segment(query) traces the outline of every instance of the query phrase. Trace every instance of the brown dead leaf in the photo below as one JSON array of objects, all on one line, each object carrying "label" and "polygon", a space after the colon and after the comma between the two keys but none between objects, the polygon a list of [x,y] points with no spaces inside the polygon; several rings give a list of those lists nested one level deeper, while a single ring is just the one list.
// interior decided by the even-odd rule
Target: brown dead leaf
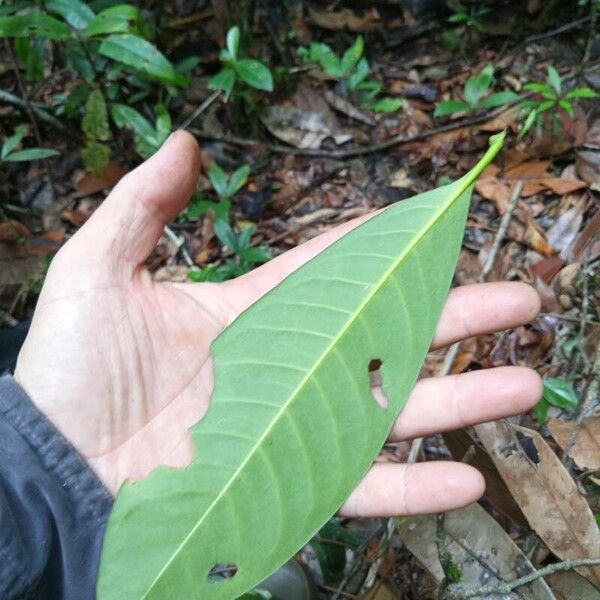
[{"label": "brown dead leaf", "polygon": [[[491,585],[515,579],[535,570],[533,566],[502,527],[479,504],[475,503],[462,509],[449,512],[445,517],[444,527],[448,544],[447,548],[453,560],[462,570],[461,586],[468,588],[481,586],[482,582]],[[431,516],[402,518],[396,521],[397,531],[409,550],[432,575],[439,584],[444,576],[439,560],[436,544],[436,516]],[[519,590],[505,596],[506,600],[526,597],[530,600],[555,600],[550,588],[543,579],[538,579]]]},{"label": "brown dead leaf", "polygon": [[[552,552],[561,559],[594,558],[600,557],[600,531],[588,504],[579,492],[575,483],[559,459],[539,433],[533,430],[515,425],[504,420],[479,425],[474,428],[482,443],[488,452],[531,526]],[[582,574],[590,579],[596,586],[600,586],[600,567],[592,567],[579,570]]]},{"label": "brown dead leaf", "polygon": [[600,254],[600,210],[598,210],[586,225],[576,241],[573,249],[574,259],[578,261],[591,261],[596,259]]},{"label": "brown dead leaf", "polygon": [[482,474],[485,480],[485,497],[499,513],[509,518],[517,524],[526,527],[527,523],[524,515],[512,496],[510,491],[500,476],[496,467],[488,454],[480,445],[476,443],[465,429],[443,433],[444,441],[455,461],[463,461],[477,468]]},{"label": "brown dead leaf", "polygon": [[126,172],[123,166],[115,163],[111,163],[98,175],[87,173],[75,183],[75,197],[80,197],[87,196],[111,188],[124,176]]},{"label": "brown dead leaf", "polygon": [[325,101],[317,91],[307,86],[300,86],[291,101],[283,104],[268,106],[261,115],[261,120],[267,129],[276,137],[298,148],[319,148],[322,142],[327,138],[331,138],[338,144],[342,144],[352,139],[352,135],[343,130],[338,120]]},{"label": "brown dead leaf", "polygon": [[14,243],[24,238],[31,237],[31,232],[22,224],[18,221],[11,219],[0,222],[0,243]]},{"label": "brown dead leaf", "polygon": [[[600,417],[591,417],[582,422],[576,441],[570,452],[571,457],[582,470],[593,469],[600,469]],[[567,444],[569,437],[574,426],[574,422],[566,422],[558,419],[550,418],[547,425],[553,437],[561,448],[564,450]]]},{"label": "brown dead leaf", "polygon": [[548,242],[559,254],[562,259],[569,261],[573,255],[573,247],[583,220],[584,206],[584,202],[580,201],[572,207],[560,214],[546,233]]},{"label": "brown dead leaf", "polygon": [[519,114],[518,108],[512,107],[496,116],[496,117],[478,127],[479,131],[490,132],[498,132],[509,128],[517,121]]},{"label": "brown dead leaf", "polygon": [[600,596],[599,592],[585,579],[576,573],[571,571],[561,572],[549,576],[547,580],[557,599],[558,600],[599,600]]},{"label": "brown dead leaf", "polygon": [[510,202],[511,192],[511,188],[509,184],[499,179],[495,176],[485,176],[485,172],[475,183],[475,191],[493,204],[497,212],[501,215],[505,213]]},{"label": "brown dead leaf", "polygon": [[[357,17],[351,10],[347,9],[336,12],[332,12],[328,10],[319,10],[309,6],[308,8],[309,14],[313,22],[321,28],[336,31],[347,29],[353,32],[360,32],[371,31],[380,25],[377,23],[367,17]],[[369,12],[369,17],[373,14]]]},{"label": "brown dead leaf", "polygon": [[562,269],[565,264],[564,260],[557,256],[553,256],[539,260],[530,267],[533,274],[541,279],[546,285],[550,284],[558,272]]},{"label": "brown dead leaf", "polygon": [[555,177],[548,177],[540,180],[541,185],[549,189],[558,195],[564,195],[587,187],[587,182],[578,179],[573,180]]}]

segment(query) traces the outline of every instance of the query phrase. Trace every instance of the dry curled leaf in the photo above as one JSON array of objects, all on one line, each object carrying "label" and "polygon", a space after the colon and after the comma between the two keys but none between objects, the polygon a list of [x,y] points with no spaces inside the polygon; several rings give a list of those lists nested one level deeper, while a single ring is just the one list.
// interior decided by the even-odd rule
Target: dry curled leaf
[{"label": "dry curled leaf", "polygon": [[[446,533],[447,549],[450,553],[453,561],[462,570],[461,588],[480,587],[483,582],[490,585],[516,579],[535,569],[530,562],[500,525],[479,504],[475,503],[462,509],[449,512],[445,515],[444,529]],[[397,530],[409,550],[440,584],[444,576],[439,560],[436,544],[436,516],[411,517],[397,520]],[[520,589],[520,593],[530,600],[554,600],[554,596],[544,579],[538,579]],[[522,598],[517,591],[503,597],[509,600]]]},{"label": "dry curled leaf", "polygon": [[[578,490],[577,486],[556,455],[538,432],[512,424],[505,420],[477,425],[475,429],[482,443],[488,452],[531,526],[548,548],[561,559],[595,558],[600,557],[600,532],[589,506]],[[600,566],[581,569],[581,573],[600,588]]]}]

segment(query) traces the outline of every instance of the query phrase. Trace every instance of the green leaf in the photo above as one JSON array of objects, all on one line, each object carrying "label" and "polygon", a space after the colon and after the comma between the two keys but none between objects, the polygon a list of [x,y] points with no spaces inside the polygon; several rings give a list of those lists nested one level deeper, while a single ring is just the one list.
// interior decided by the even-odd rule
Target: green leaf
[{"label": "green leaf", "polygon": [[58,14],[72,27],[76,29],[84,29],[94,17],[94,13],[88,5],[80,0],[45,0],[46,7],[50,12],[54,12]]},{"label": "green leaf", "polygon": [[341,59],[340,63],[341,69],[345,75],[349,75],[363,55],[364,49],[364,41],[362,36],[358,35],[354,43],[346,50]]},{"label": "green leaf", "polygon": [[465,100],[470,106],[473,109],[477,107],[480,99],[486,93],[490,86],[493,78],[493,67],[489,65],[482,70],[480,74],[469,78],[466,83],[464,89],[464,96]]},{"label": "green leaf", "polygon": [[326,73],[333,77],[341,77],[343,74],[343,70],[341,66],[341,62],[329,45],[323,43],[311,42],[307,52],[301,54],[306,61],[319,64]]},{"label": "green leaf", "polygon": [[209,80],[209,89],[214,90],[222,89],[225,93],[225,97],[227,100],[231,93],[236,80],[236,72],[230,67],[224,67]]},{"label": "green leaf", "polygon": [[0,17],[0,37],[39,37],[57,41],[63,41],[71,38],[71,32],[69,28],[66,24],[37,9],[25,14],[6,17]]},{"label": "green leaf", "polygon": [[523,85],[523,89],[536,92],[540,94],[546,98],[555,98],[556,96],[555,92],[553,91],[551,87],[544,83],[536,82],[530,82]]},{"label": "green leaf", "polygon": [[538,428],[541,428],[545,423],[547,419],[547,415],[549,407],[547,400],[543,396],[538,402],[534,408],[534,413],[536,420]]},{"label": "green leaf", "polygon": [[237,54],[239,47],[240,31],[238,26],[233,26],[228,30],[226,38],[226,43],[227,49],[232,60],[235,61],[237,58]]},{"label": "green leaf", "polygon": [[110,128],[108,122],[108,117],[106,103],[103,95],[100,90],[93,90],[89,95],[86,102],[84,114],[82,120],[82,130],[87,138],[91,140],[106,141],[110,138]]},{"label": "green leaf", "polygon": [[241,80],[252,87],[261,90],[270,92],[273,91],[273,80],[272,75],[268,67],[259,61],[252,59],[244,58],[236,61],[233,64],[235,71]]},{"label": "green leaf", "polygon": [[561,92],[562,83],[561,78],[556,69],[550,64],[547,69],[547,78],[548,82],[552,87],[555,91],[558,96]]},{"label": "green leaf", "polygon": [[11,153],[11,154],[2,159],[7,162],[21,162],[41,159],[55,156],[59,154],[56,150],[41,148],[32,148]]},{"label": "green leaf", "polygon": [[577,407],[579,400],[573,386],[566,380],[562,378],[545,378],[543,381],[543,398],[550,404],[557,407],[565,409],[572,409]]},{"label": "green leaf", "polygon": [[208,170],[208,176],[212,186],[220,198],[227,198],[228,177],[224,170],[217,164],[213,163]]},{"label": "green leaf", "polygon": [[172,129],[172,122],[170,114],[164,105],[158,103],[154,109],[156,120],[155,128],[156,134],[156,140],[159,146],[163,144],[170,134]]},{"label": "green leaf", "polygon": [[270,250],[265,246],[259,246],[255,247],[250,247],[245,249],[239,253],[240,258],[252,264],[257,263],[264,263],[269,261],[272,257]]},{"label": "green leaf", "polygon": [[[356,228],[291,275],[238,317],[212,344],[215,384],[207,415],[190,429],[194,461],[184,469],[158,468],[143,480],[120,487],[105,534],[97,592],[98,600],[160,600],[171,598],[233,599],[251,589],[302,547],[335,513],[372,464],[415,383],[431,341],[452,280],[467,217],[472,183],[503,145],[503,136],[494,136],[490,150],[468,174],[451,185],[397,203]],[[386,409],[372,397],[369,370],[379,366]],[[236,575],[217,582],[207,579],[212,568],[220,563],[238,566]]]},{"label": "green leaf", "polygon": [[355,90],[361,82],[365,80],[369,73],[370,68],[368,61],[363,57],[357,64],[353,71],[350,75],[348,79],[348,86],[351,90]]},{"label": "green leaf", "polygon": [[213,226],[214,232],[217,237],[222,244],[235,252],[238,246],[236,237],[231,227],[228,222],[221,220],[217,220]]},{"label": "green leaf", "polygon": [[452,23],[461,23],[469,20],[469,16],[467,13],[461,12],[463,13],[456,13],[452,15],[448,18],[448,21]]},{"label": "green leaf", "polygon": [[124,104],[113,104],[111,108],[111,115],[114,122],[117,127],[130,129],[136,135],[136,148],[143,158],[147,158],[157,150],[160,144],[157,138],[157,133],[152,124],[136,110]]},{"label": "green leaf", "polygon": [[231,176],[228,183],[226,191],[226,197],[230,198],[245,185],[248,179],[250,172],[250,168],[248,164],[244,164],[235,171]]},{"label": "green leaf", "polygon": [[516,101],[519,99],[519,95],[514,92],[509,90],[499,92],[495,93],[483,99],[479,104],[479,109],[490,109],[505,105]]},{"label": "green leaf", "polygon": [[14,130],[13,135],[7,138],[4,143],[0,151],[0,159],[3,159],[15,149],[19,144],[28,131],[28,126],[24,124],[19,124],[21,125],[16,126]]},{"label": "green leaf", "polygon": [[447,116],[459,112],[467,112],[470,110],[470,106],[465,102],[453,100],[447,101],[442,101],[437,104],[434,112],[434,116],[439,117]]},{"label": "green leaf", "polygon": [[384,97],[372,103],[369,108],[374,112],[389,113],[394,112],[398,110],[404,106],[404,101],[399,98]]},{"label": "green leaf", "polygon": [[98,49],[100,54],[132,68],[152,78],[176,85],[184,85],[188,79],[176,72],[168,59],[151,43],[136,35],[126,33],[124,34],[112,34],[102,41]]},{"label": "green leaf", "polygon": [[122,4],[105,9],[93,18],[88,24],[83,33],[88,37],[117,33],[137,33],[141,16],[138,7],[128,4]]},{"label": "green leaf", "polygon": [[582,88],[577,88],[568,92],[565,96],[566,99],[577,99],[575,98],[584,99],[591,99],[596,98],[600,95],[595,91],[587,86]]},{"label": "green leaf", "polygon": [[575,116],[574,115],[574,112],[572,104],[569,100],[565,99],[561,99],[558,103],[561,108],[571,117]]},{"label": "green leaf", "polygon": [[528,114],[518,134],[517,139],[522,139],[528,132],[538,117],[538,113],[536,109],[532,109]]},{"label": "green leaf", "polygon": [[65,60],[68,69],[77,73],[83,77],[89,83],[93,82],[95,75],[94,69],[89,59],[81,47],[74,45],[68,45],[65,51]]},{"label": "green leaf", "polygon": [[110,149],[106,144],[88,139],[85,146],[81,151],[81,159],[87,171],[98,174],[104,170],[108,165],[110,161]]}]

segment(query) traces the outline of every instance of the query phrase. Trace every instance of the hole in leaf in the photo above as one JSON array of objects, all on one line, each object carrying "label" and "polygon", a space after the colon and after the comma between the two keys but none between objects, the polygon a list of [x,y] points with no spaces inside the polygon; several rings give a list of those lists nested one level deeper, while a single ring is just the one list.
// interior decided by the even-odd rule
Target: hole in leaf
[{"label": "hole in leaf", "polygon": [[369,362],[368,369],[371,393],[375,402],[382,408],[387,408],[388,404],[388,399],[383,390],[382,385],[381,371],[382,361],[379,359],[373,359]]},{"label": "hole in leaf", "polygon": [[208,581],[213,582],[217,582],[233,578],[236,574],[238,570],[238,566],[234,564],[224,563],[216,563],[210,570],[207,576]]}]

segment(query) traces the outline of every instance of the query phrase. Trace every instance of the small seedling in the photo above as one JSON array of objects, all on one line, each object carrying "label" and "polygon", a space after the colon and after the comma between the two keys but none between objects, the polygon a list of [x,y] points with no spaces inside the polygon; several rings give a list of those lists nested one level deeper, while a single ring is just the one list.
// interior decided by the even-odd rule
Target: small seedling
[{"label": "small seedling", "polygon": [[0,162],[20,162],[31,161],[51,157],[59,154],[56,150],[37,147],[20,150],[16,149],[28,132],[28,127],[24,123],[14,128],[13,134],[6,139],[0,150]]},{"label": "small seedling", "polygon": [[258,60],[238,57],[240,37],[240,30],[236,25],[227,31],[226,42],[226,48],[221,50],[220,57],[223,66],[219,72],[210,79],[209,88],[215,90],[222,90],[225,94],[225,99],[229,98],[237,81],[241,81],[252,88],[269,92],[273,92],[273,79],[270,69],[263,63]]},{"label": "small seedling", "polygon": [[114,122],[117,127],[130,129],[134,134],[134,138],[135,148],[141,158],[147,159],[159,149],[168,137],[172,129],[172,121],[169,113],[164,105],[159,104],[154,107],[154,123],[152,123],[143,116],[136,110],[124,104],[114,104],[111,108],[111,115]]},{"label": "small seedling", "polygon": [[328,44],[312,42],[308,47],[302,47],[298,49],[298,54],[305,62],[319,65],[327,75],[341,81],[344,81],[349,91],[357,94],[361,105],[368,110],[387,113],[394,112],[402,107],[404,103],[402,99],[387,97],[379,98],[383,85],[367,78],[371,69],[367,60],[363,55],[364,51],[364,40],[359,34],[353,44],[344,53],[340,59]]},{"label": "small seedling", "polygon": [[563,83],[558,71],[550,64],[547,69],[546,82],[532,82],[526,83],[523,88],[536,94],[535,98],[523,100],[519,105],[524,116],[524,121],[517,138],[523,138],[535,124],[538,136],[540,136],[543,128],[544,120],[544,113],[551,114],[552,123],[556,127],[559,123],[561,110],[572,118],[574,114],[573,101],[580,99],[590,99],[597,98],[598,94],[589,87],[576,88],[565,93],[563,89]]},{"label": "small seedling", "polygon": [[250,173],[250,169],[249,165],[245,164],[229,175],[220,167],[215,163],[212,164],[207,173],[213,189],[217,195],[220,201],[216,202],[208,200],[200,193],[196,193],[186,208],[180,213],[179,218],[182,221],[192,221],[197,219],[210,210],[214,211],[216,220],[224,220],[228,222],[232,197],[246,184]]},{"label": "small seedling", "polygon": [[448,22],[456,24],[460,24],[477,31],[480,33],[485,33],[485,29],[481,20],[482,17],[491,12],[491,8],[487,7],[478,7],[472,6],[468,9],[464,8],[458,10],[448,18]]},{"label": "small seedling", "polygon": [[446,116],[461,112],[465,112],[472,115],[478,111],[490,109],[505,105],[514,102],[520,98],[514,91],[506,90],[490,94],[493,81],[494,69],[492,65],[488,65],[477,75],[468,78],[464,87],[464,100],[452,100],[442,101],[437,104],[434,112],[434,116],[439,117]]},{"label": "small seedling", "polygon": [[579,400],[572,384],[563,378],[545,378],[543,381],[543,393],[542,397],[534,408],[534,412],[538,426],[541,428],[546,421],[549,407],[553,406],[567,410],[571,410],[577,407]]},{"label": "small seedling", "polygon": [[232,259],[227,259],[223,265],[205,267],[199,270],[192,270],[187,274],[190,280],[196,282],[221,282],[244,274],[251,270],[255,265],[270,261],[271,255],[270,250],[265,246],[251,247],[251,238],[254,231],[254,226],[245,227],[238,233],[234,232],[231,226],[226,220],[221,219],[215,221],[213,228],[216,236],[222,245],[230,249],[236,256]]}]

